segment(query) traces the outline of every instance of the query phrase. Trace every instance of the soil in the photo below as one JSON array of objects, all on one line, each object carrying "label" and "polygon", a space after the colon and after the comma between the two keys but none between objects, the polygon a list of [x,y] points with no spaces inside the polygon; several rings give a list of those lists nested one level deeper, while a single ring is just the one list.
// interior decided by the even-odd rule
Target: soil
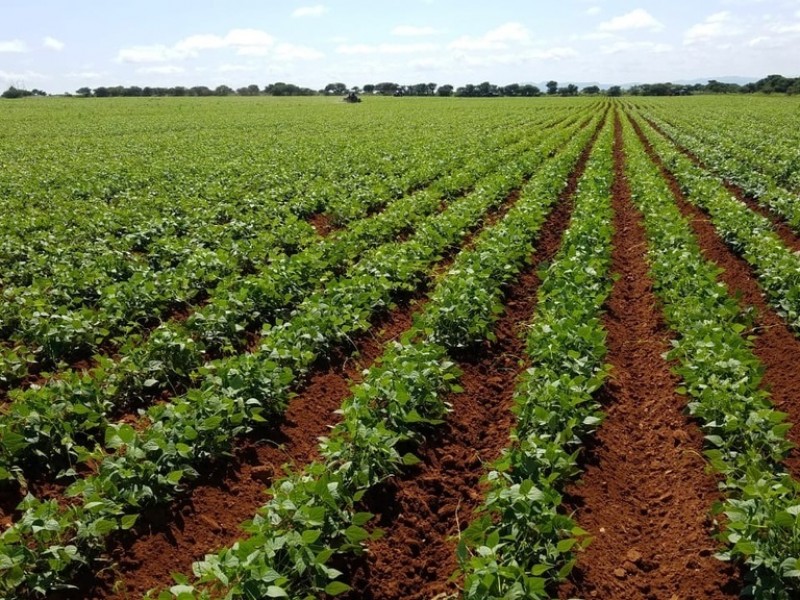
[{"label": "soil", "polygon": [[275,476],[281,476],[283,464],[303,465],[317,458],[318,440],[339,420],[335,412],[349,393],[351,381],[360,379],[362,372],[381,354],[384,344],[398,337],[411,326],[413,313],[421,302],[404,301],[398,308],[382,318],[368,334],[356,341],[354,348],[339,351],[329,358],[328,364],[320,364],[300,393],[290,403],[283,417],[272,427],[248,438],[238,445],[233,459],[207,469],[199,483],[187,495],[166,508],[146,514],[134,531],[112,541],[109,554],[118,564],[116,569],[105,573],[79,591],[80,597],[111,598],[139,597],[148,589],[172,585],[171,572],[191,572],[191,564],[211,551],[232,543],[243,535],[238,525],[250,518],[267,499],[266,490]]},{"label": "soil", "polygon": [[[350,383],[359,381],[363,372],[381,353],[386,342],[397,338],[412,325],[414,312],[426,299],[406,303],[376,324],[374,328],[355,342],[355,347],[337,350],[321,364],[315,365],[314,373],[297,397],[292,400],[283,418],[270,430],[249,438],[237,447],[234,459],[206,469],[199,483],[184,497],[167,507],[151,511],[140,518],[141,524],[128,534],[113,540],[108,553],[117,566],[84,584],[75,597],[109,598],[120,599],[141,595],[147,590],[172,585],[171,573],[191,573],[191,565],[210,551],[231,544],[244,535],[238,525],[250,518],[267,499],[266,491],[275,474],[280,475],[282,466],[287,463],[302,467],[318,457],[318,441],[339,419],[335,412],[350,393]],[[466,245],[480,230],[506,212],[519,196],[515,189],[498,208],[488,212],[481,225],[462,242]],[[441,264],[448,265],[456,253],[455,249],[446,255]],[[354,350],[358,360],[350,359]]]},{"label": "soil", "polygon": [[[749,195],[740,187],[727,180],[723,179],[723,184],[729,192],[755,212],[769,220],[772,224],[776,233],[787,247],[796,252],[800,250],[800,238],[781,217],[760,204],[753,196]],[[670,142],[697,166],[707,171],[712,172],[703,162],[700,158],[681,145]],[[667,139],[669,138],[660,126],[654,121],[644,116],[650,126]]]},{"label": "soil", "polygon": [[[754,352],[765,367],[762,387],[771,393],[773,402],[777,409],[787,413],[789,423],[800,423],[800,396],[797,390],[797,376],[800,371],[800,341],[783,320],[768,304],[752,270],[746,261],[731,251],[717,233],[707,214],[688,202],[673,174],[665,168],[650,146],[646,144],[648,154],[660,168],[676,199],[679,209],[690,222],[705,257],[724,269],[719,278],[734,296],[738,297],[743,307],[752,307],[755,311],[755,327],[748,335],[754,336]],[[791,474],[796,478],[800,478],[800,449],[794,448],[785,463]],[[789,431],[787,438],[796,444],[800,444],[800,428],[795,427]],[[643,136],[638,125],[634,120],[634,127],[642,140]]]},{"label": "soil", "polygon": [[369,544],[367,554],[345,566],[353,591],[344,600],[425,600],[455,596],[460,588],[460,581],[449,579],[458,567],[455,553],[456,539],[483,500],[481,481],[487,465],[496,460],[507,445],[514,421],[511,409],[518,376],[525,367],[524,328],[533,313],[539,283],[537,268],[554,257],[569,222],[573,196],[599,127],[569,180],[566,190],[543,227],[537,251],[507,293],[504,309],[495,327],[496,341],[478,346],[455,357],[463,373],[460,382],[465,392],[451,395],[447,400],[454,406],[444,425],[425,441],[417,453],[422,461],[402,476],[390,480],[369,494],[364,508],[377,516],[372,525],[385,531],[383,538]]},{"label": "soil", "polygon": [[568,487],[567,506],[574,510],[577,522],[594,536],[594,542],[580,556],[570,581],[559,587],[559,598],[645,599],[660,600],[671,598],[709,600],[737,598],[742,584],[732,567],[713,558],[716,548],[711,536],[714,526],[708,516],[712,504],[719,499],[715,479],[704,471],[702,432],[684,413],[685,400],[674,392],[679,382],[662,356],[670,348],[670,334],[663,321],[645,261],[646,241],[641,215],[634,207],[625,175],[621,122],[615,116],[615,151],[613,269],[620,276],[612,290],[604,319],[612,374],[601,395],[607,416],[588,449],[585,474],[580,482]]},{"label": "soil", "polygon": [[331,218],[327,214],[321,213],[316,213],[307,218],[308,223],[312,225],[319,236],[323,238],[328,236],[339,229],[339,227],[335,226]]}]

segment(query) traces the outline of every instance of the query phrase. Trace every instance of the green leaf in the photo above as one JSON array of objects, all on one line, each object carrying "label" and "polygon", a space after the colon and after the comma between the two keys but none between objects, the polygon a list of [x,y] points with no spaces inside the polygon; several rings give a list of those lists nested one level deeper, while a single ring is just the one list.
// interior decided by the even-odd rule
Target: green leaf
[{"label": "green leaf", "polygon": [[272,585],[267,588],[266,595],[271,598],[288,597],[287,593],[284,589],[276,585]]},{"label": "green leaf", "polygon": [[138,518],[138,515],[134,514],[135,515],[126,515],[121,518],[121,530],[127,530],[131,529],[134,525]]},{"label": "green leaf", "polygon": [[335,581],[328,584],[324,589],[325,593],[331,596],[336,596],[346,592],[350,590],[350,586],[342,582]]}]

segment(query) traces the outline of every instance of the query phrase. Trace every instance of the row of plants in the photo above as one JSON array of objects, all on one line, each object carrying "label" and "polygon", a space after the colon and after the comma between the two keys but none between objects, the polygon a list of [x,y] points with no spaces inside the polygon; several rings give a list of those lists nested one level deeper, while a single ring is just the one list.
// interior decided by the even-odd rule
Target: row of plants
[{"label": "row of plants", "polygon": [[[702,161],[703,165],[720,177],[738,186],[780,218],[786,221],[794,231],[800,232],[800,197],[796,192],[792,192],[783,187],[782,179],[775,179],[756,169],[753,163],[746,156],[749,149],[741,144],[740,140],[729,138],[719,129],[699,131],[694,128],[692,134],[663,120],[654,119],[649,113],[643,113],[650,119],[675,143],[688,150]],[[794,172],[800,172],[800,154],[798,162]]]},{"label": "row of plants", "polygon": [[603,416],[594,395],[608,375],[604,326],[601,319],[604,304],[612,286],[611,267],[613,155],[613,120],[609,119],[598,139],[576,193],[571,221],[558,253],[542,273],[543,281],[537,293],[537,305],[526,335],[526,354],[531,366],[522,377],[515,391],[516,426],[511,435],[511,445],[486,476],[487,496],[470,525],[461,533],[457,550],[464,591],[464,599],[547,599],[554,583],[566,577],[572,569],[576,550],[589,544],[588,534],[563,513],[561,493],[565,484],[579,473],[578,460],[583,442],[593,433]]},{"label": "row of plants", "polygon": [[206,598],[271,597],[316,598],[323,593],[332,597],[349,590],[340,571],[331,566],[344,554],[362,554],[365,543],[381,535],[380,530],[365,528],[373,516],[358,509],[365,492],[420,460],[408,450],[416,446],[430,429],[442,423],[449,409],[445,394],[460,391],[457,382],[458,372],[449,356],[454,349],[469,347],[490,338],[505,286],[514,279],[533,253],[533,242],[593,132],[587,130],[570,143],[567,149],[526,185],[518,202],[498,224],[484,231],[471,250],[462,251],[437,285],[428,302],[402,340],[391,345],[342,407],[342,420],[320,444],[322,459],[275,481],[268,491],[270,499],[243,528],[248,537],[194,564],[194,576],[178,575],[173,588],[152,594],[160,600]]},{"label": "row of plants", "polygon": [[711,468],[724,478],[720,486],[725,497],[711,509],[719,525],[718,537],[726,546],[719,556],[722,560],[744,562],[749,568],[743,595],[758,599],[781,600],[797,597],[800,587],[800,484],[789,476],[783,463],[791,447],[785,436],[791,425],[785,422],[786,415],[773,409],[768,392],[761,385],[763,366],[752,351],[752,313],[741,306],[718,279],[720,267],[705,259],[688,222],[681,214],[658,168],[649,159],[628,121],[625,125],[627,171],[635,203],[643,215],[648,241],[648,260],[656,294],[663,304],[664,319],[677,336],[667,358],[675,363],[675,371],[683,381],[677,392],[688,397],[688,409],[705,432],[706,457]]},{"label": "row of plants", "polygon": [[[169,322],[159,327],[141,344],[135,338],[120,350],[116,359],[98,358],[98,367],[87,373],[65,372],[45,386],[11,392],[12,403],[0,425],[0,464],[6,477],[20,477],[26,463],[34,462],[38,471],[57,470],[74,461],[79,446],[90,446],[121,408],[148,398],[158,397],[164,391],[187,390],[204,384],[208,378],[203,369],[210,354],[221,351],[226,354],[241,352],[247,342],[246,332],[261,323],[275,323],[277,318],[291,319],[290,311],[314,291],[340,280],[337,275],[367,252],[382,244],[397,245],[389,241],[402,231],[410,231],[433,219],[442,205],[476,184],[482,174],[529,148],[538,138],[533,136],[486,160],[465,165],[465,169],[436,182],[433,186],[397,201],[382,213],[355,223],[349,228],[295,255],[276,260],[262,272],[218,289],[205,306],[197,310],[184,322]],[[572,127],[566,125],[560,133],[543,142],[536,151],[542,156],[571,135]]]},{"label": "row of plants", "polygon": [[[117,345],[133,333],[140,332],[174,307],[193,303],[210,289],[237,281],[246,273],[260,270],[268,263],[314,244],[319,239],[295,206],[298,195],[279,205],[264,204],[247,207],[237,202],[237,213],[231,215],[230,204],[221,204],[204,211],[202,206],[190,214],[162,215],[159,223],[149,224],[150,233],[145,239],[141,234],[133,247],[134,253],[105,248],[92,257],[93,264],[76,263],[69,252],[61,252],[48,276],[5,287],[0,312],[0,329],[10,336],[4,352],[12,368],[0,374],[0,378],[16,376],[33,360],[36,367],[51,369],[60,361],[88,354],[114,340]],[[340,223],[362,217],[397,197],[380,195],[381,188],[374,188],[371,195],[359,197],[348,185],[328,183],[330,190],[321,190],[325,210],[331,210],[330,196],[345,194],[349,213],[338,217]],[[440,171],[427,171],[421,174],[426,178],[443,176],[456,162],[432,161]],[[519,129],[495,138],[501,148],[520,134]],[[408,191],[430,183],[430,179],[413,179]],[[37,245],[35,239],[28,241],[28,247]],[[300,194],[302,207],[307,202]]]},{"label": "row of plants", "polygon": [[721,155],[741,165],[741,171],[731,173],[737,181],[758,183],[761,178],[761,188],[776,186],[795,193],[800,192],[800,151],[798,145],[800,138],[796,131],[800,122],[796,117],[796,101],[777,102],[764,98],[751,98],[744,101],[740,98],[725,98],[715,97],[712,102],[707,99],[695,99],[684,105],[668,105],[656,100],[647,104],[646,112],[661,124],[676,128],[682,132],[689,131],[707,146],[715,146],[721,151]]},{"label": "row of plants", "polygon": [[428,278],[432,266],[446,250],[455,247],[491,208],[500,206],[515,187],[547,160],[548,149],[542,148],[519,155],[482,180],[472,193],[451,203],[446,210],[423,223],[409,240],[382,246],[367,254],[352,270],[349,277],[332,283],[305,299],[292,313],[291,319],[266,327],[258,351],[214,362],[203,368],[203,384],[186,395],[150,408],[141,430],[124,423],[110,425],[105,432],[105,448],[74,448],[80,460],[97,465],[95,473],[72,484],[66,494],[72,500],[64,507],[53,501],[41,501],[29,496],[21,505],[22,516],[0,536],[0,555],[6,568],[0,575],[2,589],[16,593],[36,593],[64,585],[75,571],[100,551],[107,533],[133,526],[142,507],[167,502],[198,474],[194,466],[229,452],[237,436],[283,413],[291,391],[312,365],[328,348],[372,327],[369,319],[381,310],[389,309],[396,294],[415,289]]},{"label": "row of plants", "polygon": [[695,165],[668,141],[640,119],[635,118],[647,140],[665,165],[678,181],[688,200],[708,213],[714,226],[726,243],[752,267],[769,301],[795,332],[800,331],[800,255],[794,253],[784,245],[768,219],[756,213],[729,193],[716,177]]}]

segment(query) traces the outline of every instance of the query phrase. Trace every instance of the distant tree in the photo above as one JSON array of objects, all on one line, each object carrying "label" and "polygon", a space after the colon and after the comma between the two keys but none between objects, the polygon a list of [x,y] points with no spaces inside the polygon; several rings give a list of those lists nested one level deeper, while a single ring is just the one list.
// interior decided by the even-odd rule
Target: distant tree
[{"label": "distant tree", "polygon": [[373,84],[365,84],[363,87],[363,92],[366,94],[372,94],[375,92],[376,86]]},{"label": "distant tree", "polygon": [[17,88],[11,85],[7,90],[0,94],[0,97],[7,99],[16,99],[24,97],[33,95],[32,92],[22,89]]},{"label": "distant tree", "polygon": [[383,82],[376,84],[375,89],[379,93],[385,95],[391,95],[400,89],[399,84],[391,82]]},{"label": "distant tree", "polygon": [[260,93],[260,89],[258,85],[254,84],[247,85],[249,86],[238,88],[236,91],[238,95],[243,96],[258,96]]},{"label": "distant tree", "polygon": [[786,93],[789,95],[796,95],[800,94],[800,77],[794,79],[793,83],[788,87]]},{"label": "distant tree", "polygon": [[234,90],[225,84],[217,86],[214,91],[214,95],[219,96],[226,96],[234,94]]},{"label": "distant tree", "polygon": [[548,95],[555,95],[558,91],[558,82],[553,80],[547,82],[546,86]]},{"label": "distant tree", "polygon": [[327,84],[324,89],[324,93],[328,94],[339,95],[343,95],[347,93],[348,89],[345,83],[340,82],[336,82]]},{"label": "distant tree", "polygon": [[91,96],[92,92],[90,88],[88,87],[82,87],[76,90],[76,94],[81,97],[87,97]]},{"label": "distant tree", "polygon": [[578,92],[578,88],[575,84],[570,84],[564,87],[558,88],[558,94],[565,97],[568,96],[576,96]]},{"label": "distant tree", "polygon": [[108,97],[111,95],[108,88],[104,86],[96,87],[93,91],[94,96],[99,98]]},{"label": "distant tree", "polygon": [[591,85],[593,86],[588,86],[583,88],[581,91],[582,94],[587,95],[598,95],[600,92],[600,88],[596,85]]},{"label": "distant tree", "polygon": [[434,96],[437,87],[437,83],[429,82],[427,85],[428,91],[428,95]]},{"label": "distant tree", "polygon": [[498,95],[498,89],[496,85],[494,85],[487,81],[480,83],[477,87],[477,95],[481,97],[489,97]]},{"label": "distant tree", "polygon": [[513,97],[521,95],[521,86],[517,83],[513,83],[502,87],[498,89],[499,93],[504,96],[508,96]]},{"label": "distant tree", "polygon": [[622,94],[622,88],[618,85],[613,85],[615,86],[611,86],[608,90],[608,96],[613,97],[620,97]]},{"label": "distant tree", "polygon": [[176,96],[177,97],[182,97],[187,95],[189,90],[186,87],[182,86],[177,86],[173,88],[172,89],[172,95]]},{"label": "distant tree", "polygon": [[437,88],[436,94],[441,97],[448,97],[453,95],[454,89],[453,85],[447,84],[442,85]]},{"label": "distant tree", "polygon": [[520,89],[520,95],[527,97],[537,97],[541,95],[541,90],[537,86],[530,84],[525,84]]},{"label": "distant tree", "polygon": [[419,83],[408,86],[407,92],[409,95],[420,96],[424,96],[428,95],[428,87],[427,83]]},{"label": "distant tree", "polygon": [[194,96],[200,96],[200,97],[213,95],[213,91],[206,86],[195,86],[190,89],[190,94]]}]

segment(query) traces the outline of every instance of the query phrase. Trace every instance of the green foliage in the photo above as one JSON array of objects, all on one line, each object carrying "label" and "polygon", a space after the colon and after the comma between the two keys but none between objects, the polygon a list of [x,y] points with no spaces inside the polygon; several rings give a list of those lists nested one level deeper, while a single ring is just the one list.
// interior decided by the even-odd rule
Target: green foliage
[{"label": "green foliage", "polygon": [[600,319],[602,307],[611,289],[611,236],[612,128],[608,120],[593,150],[577,192],[572,219],[559,252],[545,272],[527,339],[527,351],[532,365],[516,389],[517,426],[512,435],[513,444],[485,478],[490,490],[476,520],[464,531],[459,543],[458,557],[465,580],[464,597],[468,599],[548,599],[552,583],[566,577],[573,567],[575,551],[591,542],[586,533],[561,512],[562,499],[559,491],[577,472],[576,462],[581,441],[591,434],[603,418],[592,396],[608,374],[603,362],[606,353],[604,328]]},{"label": "green foliage", "polygon": [[[717,537],[728,546],[719,556],[724,560],[743,560],[750,569],[745,595],[760,599],[781,600],[796,597],[800,592],[798,562],[800,555],[799,484],[786,473],[783,462],[792,446],[786,439],[786,415],[772,409],[768,393],[760,387],[763,368],[752,350],[752,341],[741,335],[751,327],[751,317],[717,280],[719,267],[704,259],[687,220],[681,216],[659,171],[647,158],[630,125],[626,123],[627,170],[634,199],[643,213],[649,241],[648,256],[656,293],[661,299],[667,324],[678,336],[668,357],[676,363],[675,371],[684,380],[680,391],[689,397],[689,411],[702,425],[708,449],[705,453],[711,467],[724,477],[725,499],[713,508],[713,515],[726,517]],[[709,202],[715,202],[723,195],[714,193]],[[706,186],[696,186],[691,191],[710,189]]]}]

